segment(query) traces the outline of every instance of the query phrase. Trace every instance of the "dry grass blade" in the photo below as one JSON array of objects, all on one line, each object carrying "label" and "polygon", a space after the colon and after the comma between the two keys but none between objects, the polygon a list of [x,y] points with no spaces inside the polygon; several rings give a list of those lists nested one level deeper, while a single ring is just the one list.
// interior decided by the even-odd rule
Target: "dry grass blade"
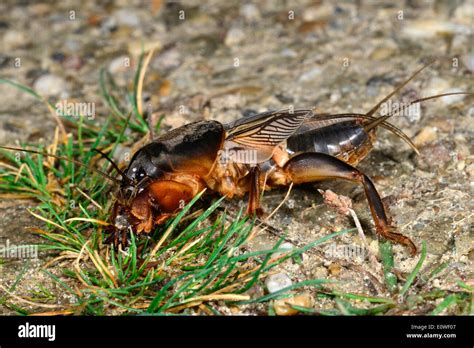
[{"label": "dry grass blade", "polygon": [[74,252],[68,251],[66,251],[61,255],[51,260],[44,264],[41,268],[43,269],[47,269],[52,265],[59,261],[66,259],[76,259],[78,255],[79,254]]},{"label": "dry grass blade", "polygon": [[143,110],[142,95],[144,79],[146,72],[148,66],[150,62],[154,52],[154,49],[151,49],[144,60],[142,68],[140,72],[137,88],[137,100],[136,100],[138,112],[141,115],[143,115]]},{"label": "dry grass blade", "polygon": [[[284,198],[276,208],[269,214],[265,220],[265,222],[269,220],[282,206],[287,200],[288,199],[291,192],[293,185],[293,181],[289,186],[289,187],[286,194]],[[259,227],[261,225],[260,223]]]},{"label": "dry grass blade", "polygon": [[56,227],[62,230],[67,232],[68,230],[65,228],[54,222],[39,215],[33,212],[29,209],[26,210],[32,215],[38,219],[43,221]]},{"label": "dry grass blade", "polygon": [[[15,172],[16,173],[18,169],[18,168],[14,166],[1,161],[0,162],[0,166],[11,170]],[[7,173],[3,174],[6,175],[10,175]]]},{"label": "dry grass blade", "polygon": [[57,111],[51,106],[47,100],[42,97],[41,97],[43,101],[46,105],[48,109],[57,123],[62,135],[62,141],[65,145],[67,142],[67,140],[68,136],[64,125],[62,121],[59,117]]},{"label": "dry grass blade", "polygon": [[78,187],[75,187],[77,191],[87,198],[88,199],[98,208],[101,210],[103,210],[103,207],[88,195],[84,192]]},{"label": "dry grass blade", "polygon": [[202,301],[193,301],[195,302],[190,302],[185,304],[179,305],[178,306],[169,308],[166,312],[173,313],[178,313],[184,310],[185,309],[194,307],[199,306],[202,304]]},{"label": "dry grass blade", "polygon": [[360,222],[355,211],[351,208],[348,208],[348,210],[353,219],[357,229],[359,236],[363,243],[365,248],[366,248],[371,264],[375,271],[380,272],[382,267],[380,263],[378,261],[376,257],[371,250],[369,246],[369,244],[366,238]]},{"label": "dry grass blade", "polygon": [[67,237],[60,234],[49,232],[46,231],[42,229],[35,227],[25,227],[26,230],[32,231],[37,234],[41,235],[56,241],[67,244]]},{"label": "dry grass blade", "polygon": [[77,279],[84,285],[89,288],[89,284],[83,279],[82,274],[80,267],[80,261],[86,249],[89,242],[88,240],[82,247],[75,261],[74,262],[73,267],[74,267]]},{"label": "dry grass blade", "polygon": [[198,296],[193,298],[187,299],[182,302],[184,302],[203,301],[201,302],[208,301],[220,301],[218,300],[234,301],[249,300],[250,296],[248,295],[232,294],[212,294],[208,295]]},{"label": "dry grass blade", "polygon": [[30,194],[15,194],[11,193],[13,194],[0,194],[0,198],[7,199],[31,199],[32,197],[32,195]]},{"label": "dry grass blade", "polygon": [[0,284],[0,289],[11,297],[20,302],[33,306],[38,307],[49,308],[53,309],[54,308],[58,308],[62,307],[61,305],[45,304],[33,302],[22,298],[10,292],[10,291]]},{"label": "dry grass blade", "polygon": [[103,278],[103,279],[107,281],[108,279],[111,280],[115,288],[119,286],[118,285],[117,282],[115,278],[111,273],[109,269],[105,266],[96,250],[93,253],[87,246],[85,249],[96,268]]},{"label": "dry grass blade", "polygon": [[90,218],[81,218],[78,217],[74,218],[70,218],[63,221],[70,223],[68,222],[78,221],[89,222],[100,225],[105,226],[111,225],[108,222],[101,220]]},{"label": "dry grass blade", "polygon": [[54,311],[35,313],[29,315],[32,316],[54,316],[71,315],[75,313],[75,311],[73,310],[69,310],[69,309],[67,310]]},{"label": "dry grass blade", "polygon": [[36,179],[28,166],[24,163],[22,163],[18,169],[15,179],[15,183],[18,182],[24,168],[26,168],[26,169],[31,180],[37,187],[38,183]]},{"label": "dry grass blade", "polygon": [[155,255],[160,248],[166,240],[173,230],[173,226],[171,225],[166,231],[163,235],[159,241],[155,246],[150,254],[151,255]]},{"label": "dry grass blade", "polygon": [[[52,143],[46,148],[48,153],[55,155],[57,151],[59,138],[59,128],[57,127],[56,126],[55,131],[54,138]],[[46,160],[51,168],[54,164],[56,160],[54,157],[48,157]]]}]

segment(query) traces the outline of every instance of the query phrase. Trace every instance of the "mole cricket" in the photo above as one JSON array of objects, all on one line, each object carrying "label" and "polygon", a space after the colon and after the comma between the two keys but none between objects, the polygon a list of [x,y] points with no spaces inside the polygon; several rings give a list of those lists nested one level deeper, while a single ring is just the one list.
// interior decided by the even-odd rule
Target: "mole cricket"
[{"label": "mole cricket", "polygon": [[[301,109],[264,112],[225,124],[212,120],[203,120],[184,125],[157,137],[134,154],[127,168],[122,171],[109,159],[121,176],[119,180],[101,171],[95,170],[118,185],[116,199],[110,213],[108,231],[114,246],[126,245],[128,233],[148,234],[158,225],[162,224],[174,216],[204,188],[230,198],[248,196],[247,214],[261,216],[260,197],[262,191],[294,184],[308,183],[331,179],[347,180],[363,186],[377,234],[390,241],[404,245],[413,256],[418,249],[409,238],[398,232],[391,225],[380,196],[371,179],[355,167],[373,149],[377,128],[382,127],[392,132],[409,144],[415,152],[419,152],[408,136],[388,121],[390,117],[417,103],[445,96],[472,93],[460,92],[440,94],[412,101],[394,112],[378,117],[373,116],[380,107],[428,65],[424,65],[366,113],[318,114],[312,109]],[[1,146],[5,149],[37,153],[66,160],[70,159],[36,151]],[[88,166],[75,160],[78,165]],[[101,151],[95,150],[107,158]]]}]

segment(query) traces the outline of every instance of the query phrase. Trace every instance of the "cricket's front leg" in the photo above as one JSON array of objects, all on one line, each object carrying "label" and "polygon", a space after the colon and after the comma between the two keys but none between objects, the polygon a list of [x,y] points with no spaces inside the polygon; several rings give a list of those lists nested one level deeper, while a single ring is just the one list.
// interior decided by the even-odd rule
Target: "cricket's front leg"
[{"label": "cricket's front leg", "polygon": [[358,183],[363,185],[365,192],[376,228],[378,234],[389,240],[403,245],[409,248],[412,255],[416,254],[417,249],[414,243],[407,237],[399,233],[392,232],[385,211],[382,201],[372,181],[362,172],[343,161],[329,155],[321,153],[303,153],[291,158],[283,167],[283,172],[289,181],[296,184],[305,183],[330,179],[343,179]]}]

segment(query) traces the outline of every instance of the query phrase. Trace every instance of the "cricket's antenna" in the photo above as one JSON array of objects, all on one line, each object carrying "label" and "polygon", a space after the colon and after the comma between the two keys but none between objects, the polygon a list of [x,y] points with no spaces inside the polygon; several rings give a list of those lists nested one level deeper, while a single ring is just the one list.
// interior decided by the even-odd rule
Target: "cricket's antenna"
[{"label": "cricket's antenna", "polygon": [[4,146],[0,146],[1,149],[3,149],[21,152],[25,152],[42,155],[47,157],[51,157],[54,158],[71,162],[80,166],[96,172],[105,178],[111,181],[115,184],[120,184],[120,180],[117,179],[98,169],[90,166],[76,160],[61,156],[59,156],[43,152],[38,151],[12,147]]},{"label": "cricket's antenna", "polygon": [[113,160],[108,157],[105,153],[98,149],[95,148],[92,150],[98,153],[105,159],[110,163],[112,164],[112,165],[116,170],[122,177],[125,177],[124,173]]}]

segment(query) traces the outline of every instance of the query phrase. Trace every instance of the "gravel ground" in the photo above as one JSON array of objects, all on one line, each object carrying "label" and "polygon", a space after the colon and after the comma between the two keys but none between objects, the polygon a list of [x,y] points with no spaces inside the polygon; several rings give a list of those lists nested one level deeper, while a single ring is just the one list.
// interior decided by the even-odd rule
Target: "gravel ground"
[{"label": "gravel ground", "polygon": [[[469,1],[416,1],[397,2],[387,1],[377,2],[281,1],[246,2],[202,1],[167,2],[155,1],[107,1],[99,5],[91,1],[73,2],[3,1],[0,5],[0,76],[32,86],[39,93],[57,100],[86,101],[95,105],[95,121],[100,125],[108,115],[99,91],[99,69],[104,66],[123,84],[131,83],[142,46],[156,49],[146,78],[145,95],[153,111],[166,113],[162,127],[166,130],[203,118],[227,122],[252,113],[271,109],[316,107],[319,112],[364,112],[433,56],[441,58],[407,86],[395,101],[402,101],[443,92],[472,90],[472,73],[474,69],[474,4]],[[456,96],[423,103],[420,114],[393,118],[392,122],[412,137],[420,150],[420,156],[415,156],[408,146],[386,131],[379,131],[375,150],[358,167],[374,179],[377,188],[386,201],[398,230],[408,236],[419,246],[426,240],[428,253],[425,265],[428,269],[444,262],[450,262],[450,269],[432,282],[437,288],[454,290],[458,279],[472,285],[474,253],[473,243],[474,109],[471,97]],[[328,207],[315,188],[293,188],[289,199],[268,222],[277,228],[288,229],[288,239],[305,244],[329,232],[354,226],[352,220]],[[338,290],[384,296],[385,290],[380,285],[380,269],[366,261],[344,260],[328,257],[328,247],[304,255],[302,264],[286,262],[281,269],[294,283],[300,280],[325,277],[345,281]],[[13,144],[17,141],[49,144],[54,134],[55,122],[43,105],[24,93],[5,85],[0,85],[0,144]],[[41,226],[24,210],[35,202],[2,200],[0,204],[0,243],[22,244],[37,243],[40,239],[25,230],[25,226]],[[350,197],[367,236],[371,252],[377,253],[378,244],[362,189],[346,183],[325,183],[318,186]],[[22,297],[42,284],[56,294],[61,294],[49,280],[41,278],[38,268],[49,260],[46,254],[30,264],[16,292]],[[0,283],[8,287],[23,269],[24,262],[6,259],[0,265]],[[395,264],[402,277],[413,269],[419,257],[411,257],[402,247],[394,245]],[[271,212],[284,197],[285,192],[276,190],[265,194],[263,204],[265,211]],[[253,241],[253,249],[269,248],[277,238],[264,232]],[[340,245],[361,245],[361,241],[353,234],[339,239]],[[326,308],[329,304],[308,294],[315,308]],[[9,309],[0,306],[0,314],[11,313]],[[238,202],[228,202],[229,207],[237,207]],[[256,309],[248,309],[247,314],[254,314]]]}]

